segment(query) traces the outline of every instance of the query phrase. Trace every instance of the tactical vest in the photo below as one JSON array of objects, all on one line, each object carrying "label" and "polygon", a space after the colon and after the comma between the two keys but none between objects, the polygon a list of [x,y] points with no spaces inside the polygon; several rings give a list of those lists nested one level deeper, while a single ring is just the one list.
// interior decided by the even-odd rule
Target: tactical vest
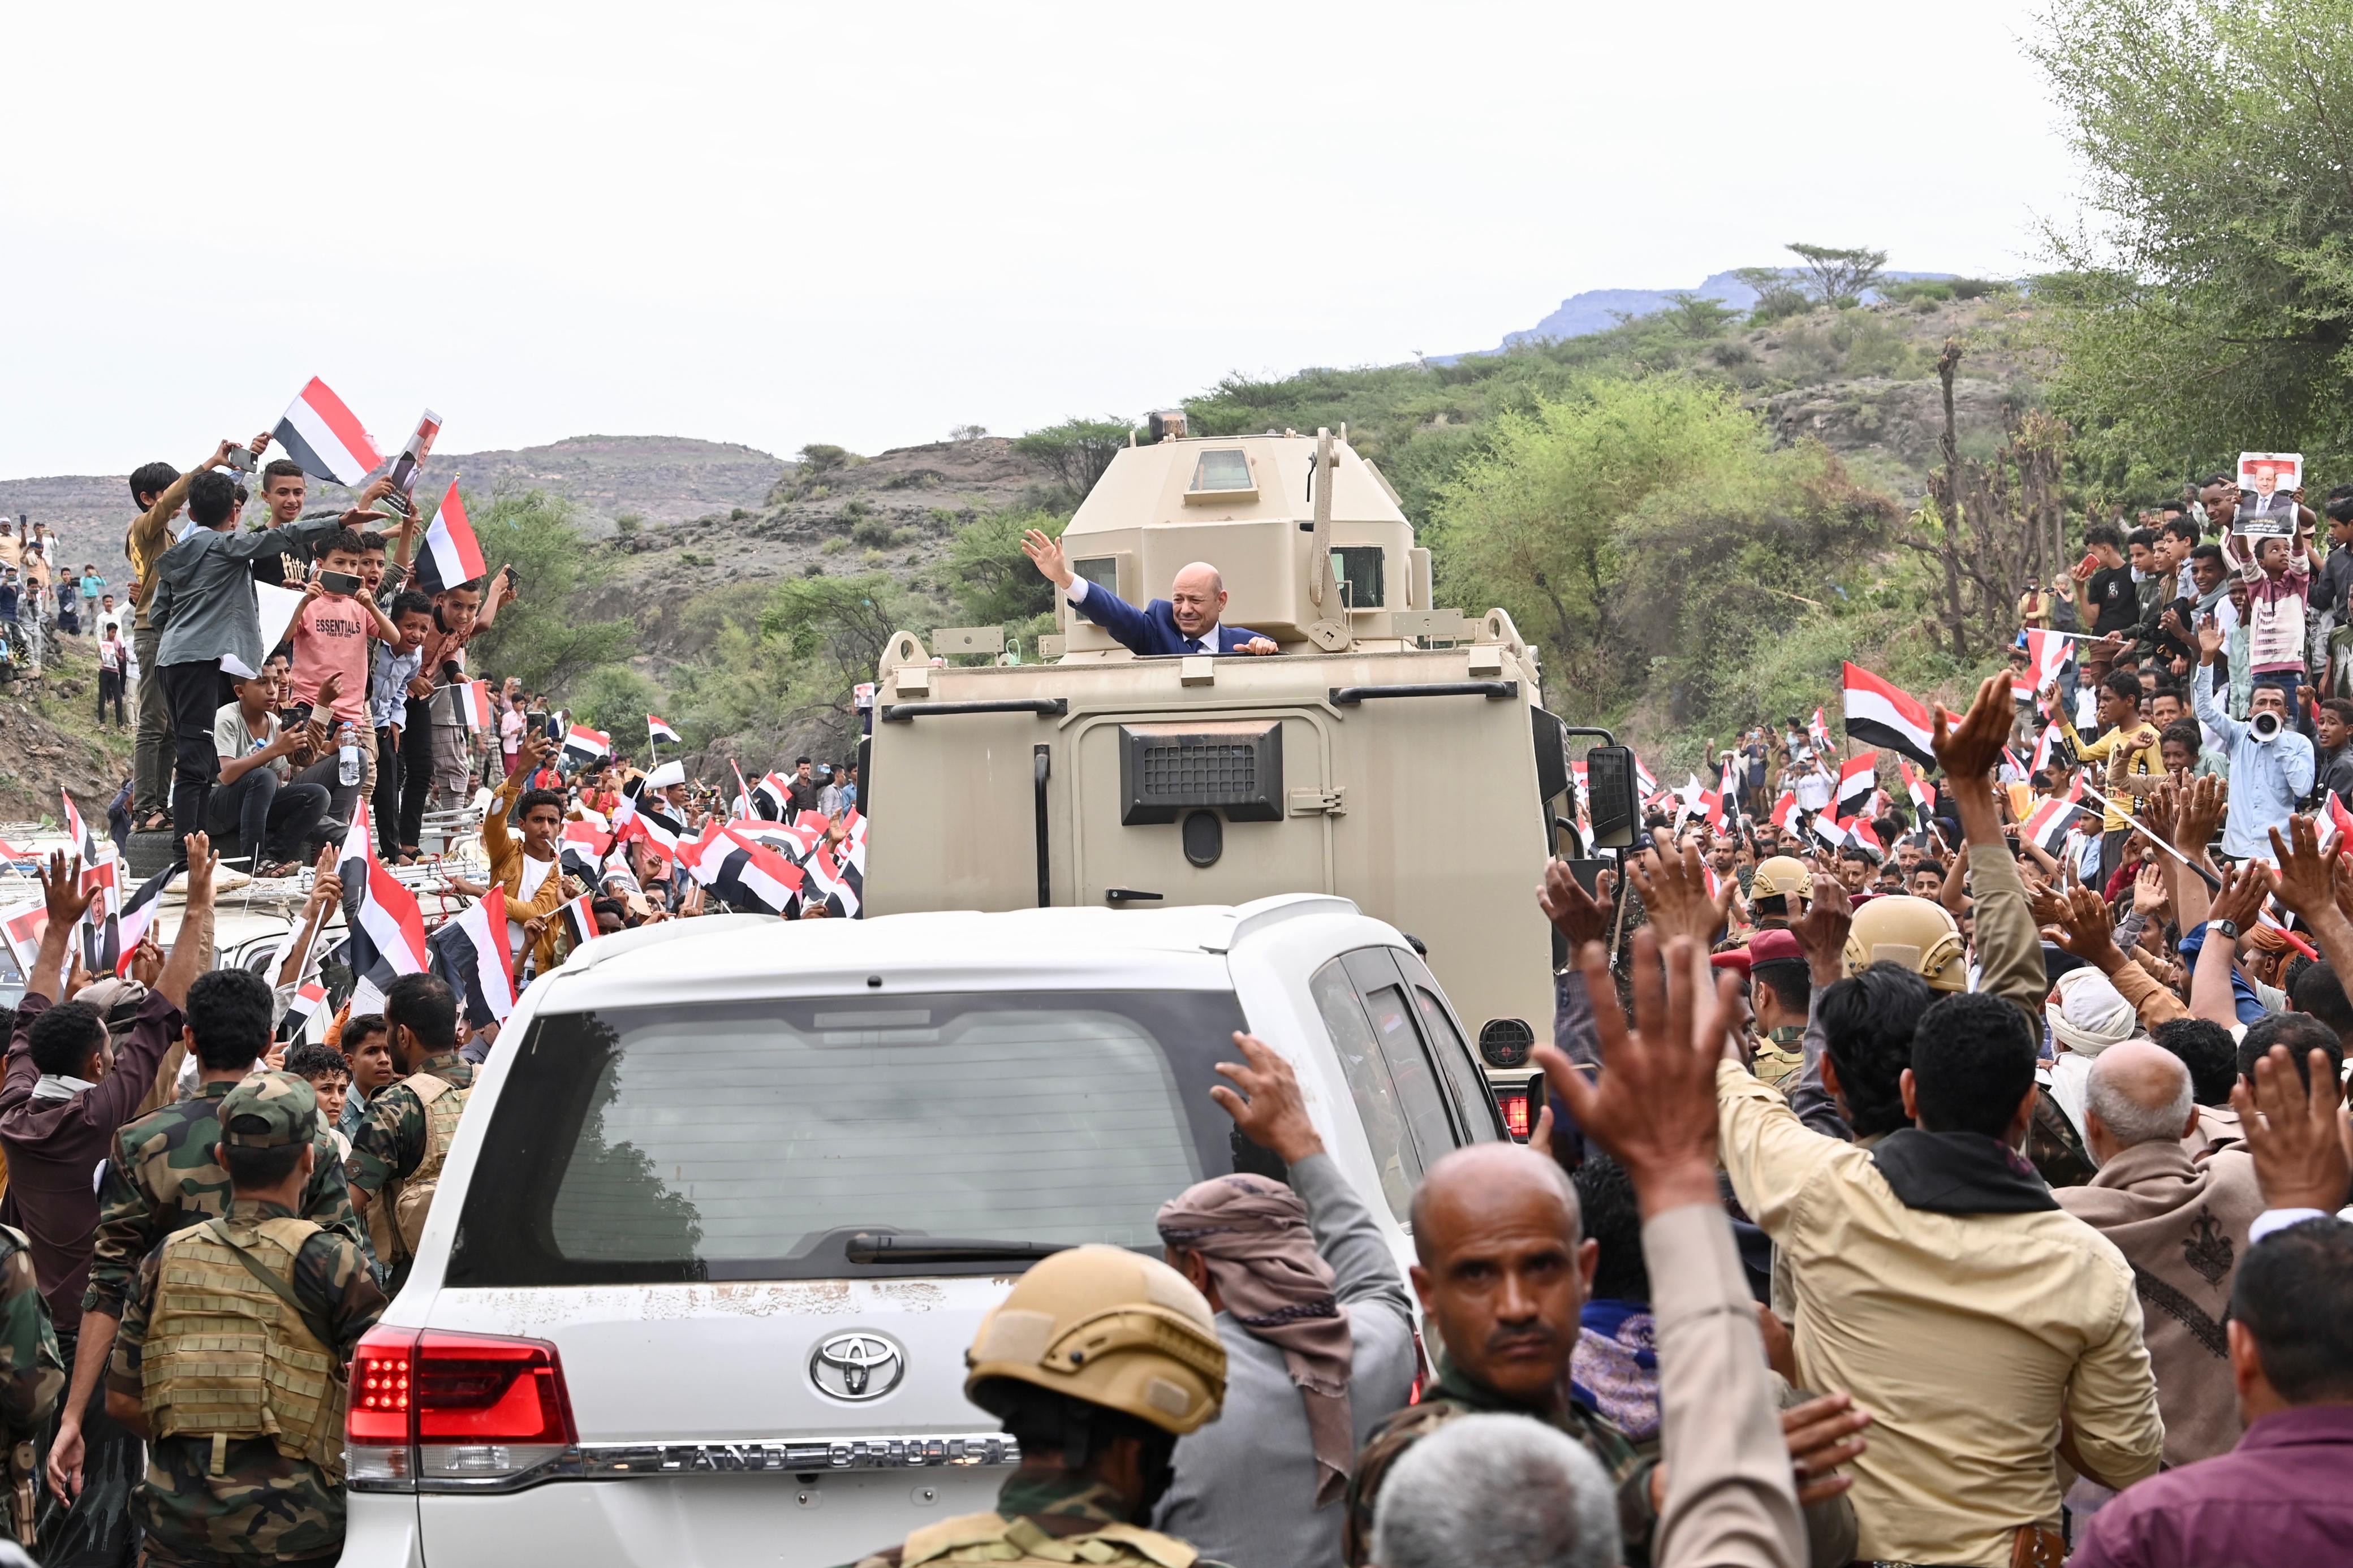
[{"label": "tactical vest", "polygon": [[390,1180],[369,1213],[370,1234],[377,1257],[388,1265],[412,1258],[431,1207],[438,1181],[470,1091],[431,1074],[419,1072],[402,1080],[420,1100],[426,1115],[426,1145],[416,1168],[407,1177]]},{"label": "tactical vest", "polygon": [[1071,1564],[1126,1564],[1140,1568],[1194,1568],[1200,1555],[1185,1542],[1127,1523],[1110,1523],[1073,1536],[1050,1534],[1026,1517],[1005,1518],[992,1511],[950,1519],[910,1534],[898,1558],[902,1568],[917,1568],[918,1564],[978,1563],[1064,1568]]},{"label": "tactical vest", "polygon": [[227,1440],[269,1436],[282,1456],[316,1465],[333,1484],[343,1481],[343,1440],[347,1391],[332,1348],[298,1306],[292,1279],[297,1254],[320,1226],[291,1216],[268,1219],[248,1230],[215,1221],[181,1231],[164,1242],[142,1358],[143,1404],[157,1437],[194,1436],[214,1438],[211,1472],[221,1473]]}]

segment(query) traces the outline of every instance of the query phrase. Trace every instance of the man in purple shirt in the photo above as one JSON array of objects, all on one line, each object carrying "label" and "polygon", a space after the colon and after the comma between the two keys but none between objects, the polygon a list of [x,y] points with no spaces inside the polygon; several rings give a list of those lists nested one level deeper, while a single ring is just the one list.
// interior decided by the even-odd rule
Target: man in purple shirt
[{"label": "man in purple shirt", "polygon": [[[181,1037],[186,990],[210,964],[215,858],[204,835],[189,839],[185,910],[174,942],[120,1052],[111,1053],[105,1017],[85,1003],[50,1000],[63,988],[74,929],[90,904],[78,861],[55,854],[40,874],[48,921],[17,1013],[0,1094],[0,1147],[6,1158],[9,1205],[16,1222],[28,1236],[39,1290],[47,1302],[66,1363],[71,1366],[99,1215],[95,1174],[111,1151],[118,1130],[138,1113],[171,1043]],[[47,1560],[54,1563],[121,1562],[132,1546],[127,1494],[142,1469],[139,1441],[103,1415],[102,1400],[95,1400],[83,1423],[88,1449],[83,1472],[102,1484],[86,1485]]]},{"label": "man in purple shirt", "polygon": [[[2337,1100],[2325,1089],[2307,1098],[2283,1047],[2257,1064],[2255,1092],[2234,1091],[2270,1210],[2255,1221],[2233,1284],[2227,1333],[2243,1434],[2232,1452],[2155,1476],[2127,1489],[2094,1515],[2071,1568],[2229,1568],[2340,1562],[2353,1530],[2353,1225],[2334,1215],[2348,1193],[2347,1156],[2337,1131]],[[2326,1057],[2314,1051],[2311,1076],[2326,1086]]]}]

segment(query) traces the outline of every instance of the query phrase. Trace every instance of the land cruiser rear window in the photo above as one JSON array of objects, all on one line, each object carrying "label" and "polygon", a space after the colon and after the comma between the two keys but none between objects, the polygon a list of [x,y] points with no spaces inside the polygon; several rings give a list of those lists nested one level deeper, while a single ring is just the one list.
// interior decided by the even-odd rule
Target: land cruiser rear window
[{"label": "land cruiser rear window", "polygon": [[849,1237],[862,1231],[1039,1244],[1099,1242],[1159,1252],[1153,1215],[1162,1202],[1203,1177],[1244,1169],[1281,1174],[1280,1162],[1240,1135],[1208,1092],[1244,1017],[1229,992],[1170,990],[881,995],[676,1005],[543,1016],[520,1045],[467,1193],[447,1284],[491,1287],[1005,1272],[1022,1265],[985,1258],[926,1264],[849,1261]]}]

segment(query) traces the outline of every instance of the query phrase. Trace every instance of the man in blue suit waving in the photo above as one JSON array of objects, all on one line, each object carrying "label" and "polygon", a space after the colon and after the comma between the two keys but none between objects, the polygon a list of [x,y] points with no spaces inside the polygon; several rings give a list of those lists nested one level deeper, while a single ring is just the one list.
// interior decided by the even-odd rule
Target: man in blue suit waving
[{"label": "man in blue suit waving", "polygon": [[1021,545],[1026,555],[1070,602],[1136,655],[1212,653],[1265,655],[1280,651],[1275,641],[1248,629],[1222,626],[1219,619],[1228,596],[1218,570],[1206,563],[1189,563],[1176,574],[1169,599],[1155,599],[1140,611],[1110,592],[1075,576],[1059,542],[1039,530],[1029,531]]}]

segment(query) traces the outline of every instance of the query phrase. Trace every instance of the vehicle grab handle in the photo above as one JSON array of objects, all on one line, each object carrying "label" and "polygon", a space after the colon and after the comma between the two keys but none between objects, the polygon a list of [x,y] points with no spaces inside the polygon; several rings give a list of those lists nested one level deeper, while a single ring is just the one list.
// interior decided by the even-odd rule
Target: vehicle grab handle
[{"label": "vehicle grab handle", "polygon": [[902,703],[884,704],[880,714],[884,722],[906,722],[919,717],[1025,712],[1044,716],[1062,716],[1068,714],[1068,699],[1050,698],[986,700]]},{"label": "vehicle grab handle", "polygon": [[1493,701],[1516,698],[1520,684],[1515,680],[1493,680],[1335,687],[1328,689],[1328,700],[1333,706],[1347,706],[1379,699],[1456,696],[1480,696]]}]

